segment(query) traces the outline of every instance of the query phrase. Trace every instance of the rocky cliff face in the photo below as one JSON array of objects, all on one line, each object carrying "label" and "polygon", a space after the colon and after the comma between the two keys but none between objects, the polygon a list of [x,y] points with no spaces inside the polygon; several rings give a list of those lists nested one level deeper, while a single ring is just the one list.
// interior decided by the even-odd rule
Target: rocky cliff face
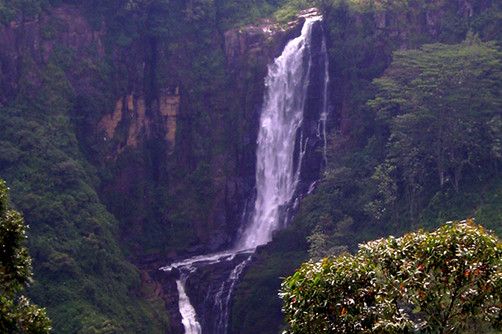
[{"label": "rocky cliff face", "polygon": [[[0,103],[7,104],[23,85],[27,81],[35,87],[41,83],[40,69],[60,54],[69,51],[68,57],[78,55],[82,64],[87,61],[96,64],[100,63],[105,55],[103,39],[106,31],[93,29],[79,10],[72,6],[61,6],[48,13],[44,13],[35,19],[14,21],[6,26],[0,26],[0,42],[1,80]],[[92,74],[83,67],[68,69],[68,76],[75,89],[81,92],[87,92],[93,89],[91,83]]]},{"label": "rocky cliff face", "polygon": [[[138,146],[153,135],[152,131],[157,125],[151,124],[153,120],[152,117],[147,117],[145,99],[143,96],[135,96],[131,94],[119,98],[116,102],[112,113],[106,114],[101,117],[96,127],[96,131],[98,136],[102,135],[102,140],[106,142],[118,139],[116,145],[110,153],[107,159],[115,159],[127,149],[133,150],[138,148]],[[180,104],[180,97],[175,88],[174,92],[162,91],[157,101],[158,106],[156,115],[160,124],[161,133],[164,134],[163,139],[169,148],[170,153],[174,150],[176,139],[177,116],[179,112]],[[125,123],[126,135],[122,140],[116,138],[117,131],[121,123]]]},{"label": "rocky cliff face", "polygon": [[[175,147],[177,121],[180,105],[179,89],[169,85],[157,88],[152,93],[145,84],[149,69],[146,65],[149,55],[143,41],[136,41],[131,49],[126,50],[110,46],[107,42],[108,34],[104,21],[96,27],[91,25],[77,6],[62,5],[40,15],[35,19],[14,21],[0,28],[0,39],[1,83],[0,104],[8,105],[19,92],[36,92],[44,79],[41,71],[50,63],[62,68],[72,88],[75,102],[72,113],[81,145],[90,160],[101,170],[106,171],[113,165],[115,169],[110,177],[103,178],[101,193],[103,200],[109,204],[110,209],[120,217],[120,210],[107,195],[117,193],[126,197],[135,195],[138,183],[152,183],[160,172],[149,161],[153,155],[160,160],[166,160]],[[131,152],[138,152],[140,157],[133,161],[127,158],[124,164],[122,157]],[[145,201],[152,198],[153,194],[145,194]],[[142,220],[139,214],[135,224]],[[149,145],[153,141],[159,145]],[[129,61],[135,65],[129,67]]]},{"label": "rocky cliff face", "polygon": [[[224,79],[210,76],[202,85],[222,87],[209,96],[196,92],[193,64],[191,53],[183,48],[175,49],[162,37],[140,34],[125,47],[110,40],[111,34],[107,20],[91,23],[79,6],[62,5],[42,13],[35,19],[26,21],[20,20],[0,28],[0,105],[9,105],[21,90],[36,91],[44,80],[42,70],[51,64],[61,67],[72,89],[71,119],[82,151],[97,171],[101,181],[95,185],[101,199],[120,224],[120,236],[133,261],[142,269],[143,290],[148,291],[152,298],[163,297],[172,314],[174,325],[178,317],[174,286],[156,284],[158,266],[184,254],[207,252],[228,246],[240,225],[245,204],[252,205],[255,176],[255,156],[257,129],[267,66],[282,50],[287,41],[299,34],[303,22],[301,18],[284,27],[267,20],[222,33],[211,29],[215,49],[222,54]],[[200,153],[200,141],[210,145]]]},{"label": "rocky cliff face", "polygon": [[[220,216],[217,224],[224,227],[219,241],[217,228],[209,233],[213,238],[205,248],[195,250],[202,253],[213,251],[226,244],[221,241],[231,241],[248,212],[252,211],[254,203],[255,169],[256,159],[256,144],[261,107],[263,102],[264,82],[268,64],[281,53],[287,42],[300,34],[304,19],[300,17],[286,27],[282,27],[266,19],[258,24],[227,31],[224,35],[224,44],[226,64],[233,87],[232,92],[227,92],[232,98],[227,102],[236,103],[239,110],[229,110],[241,116],[237,124],[240,137],[236,139],[234,157],[230,157],[233,168],[220,182],[225,183],[225,197],[217,201],[217,207],[224,208],[226,213]],[[212,332],[217,322],[218,305],[212,305],[208,300],[218,292],[229,273],[242,258],[238,257],[233,261],[220,263],[206,268],[202,266],[196,275],[191,275],[187,285],[187,292],[200,318],[205,331]],[[174,301],[178,299],[176,287],[173,283],[177,273],[168,273],[152,270],[149,275],[154,278],[162,285],[161,297],[165,299],[172,323],[171,332],[176,333],[183,333],[178,306]],[[320,109],[317,101],[321,92],[317,91],[320,84],[316,73],[312,72],[313,81],[308,109],[309,116],[305,126],[305,134],[313,139],[317,136],[316,132]],[[321,46],[322,34],[322,25],[316,25],[314,46],[315,62],[320,63],[319,55]],[[319,173],[320,159],[310,161],[314,168],[305,180],[307,184],[311,178],[316,178],[315,172]],[[310,146],[313,151],[317,144],[312,140]],[[170,259],[164,259],[166,264]]]},{"label": "rocky cliff face", "polygon": [[[125,45],[111,40],[111,26],[105,19],[91,24],[79,6],[61,5],[30,20],[20,19],[0,28],[0,106],[7,106],[21,92],[28,94],[37,90],[43,80],[42,68],[53,62],[62,68],[73,90],[72,122],[78,136],[80,148],[98,171],[100,182],[97,186],[101,199],[119,220],[121,238],[137,264],[145,269],[144,284],[151,280],[145,271],[186,253],[200,253],[228,246],[239,227],[246,205],[252,205],[255,173],[255,151],[259,112],[263,97],[263,82],[269,62],[279,54],[288,40],[300,33],[302,19],[296,20],[285,28],[265,19],[252,25],[223,32],[212,26],[206,28],[218,67],[204,59],[197,59],[189,45],[198,43],[197,34],[188,32],[171,40],[164,36],[142,31]],[[324,28],[317,26],[313,43],[318,53],[322,28],[329,36],[332,87],[330,99],[334,112],[330,126],[337,129],[338,143],[354,145],[360,129],[353,129],[354,117],[365,117],[361,105],[371,93],[370,82],[384,71],[390,61],[392,50],[416,47],[427,42],[458,42],[464,38],[468,26],[463,23],[472,21],[492,3],[488,0],[437,1],[423,6],[420,1],[410,2],[408,6],[357,12],[344,7],[326,10]],[[314,135],[318,125],[321,81],[312,79],[304,131]],[[320,163],[310,164],[303,169],[303,192],[319,173]],[[320,161],[320,154],[312,149],[308,161]],[[208,75],[201,79],[192,72],[207,69]],[[158,296],[170,294],[157,287],[153,293]],[[318,72],[321,60],[317,57],[312,72]],[[308,145],[318,146],[319,142],[310,141]],[[210,91],[203,85],[216,87]]]},{"label": "rocky cliff face", "polygon": [[[200,214],[186,215],[185,229],[191,229],[192,236],[184,237],[189,241],[177,249],[195,253],[217,250],[230,244],[240,224],[246,203],[252,204],[255,173],[255,151],[259,111],[262,103],[264,80],[268,65],[282,50],[287,41],[300,33],[303,19],[299,18],[285,26],[281,26],[268,20],[261,21],[256,24],[227,31],[221,35],[214,30],[215,49],[221,48],[224,58],[225,83],[220,90],[212,92],[205,102],[195,93],[189,77],[183,77],[182,73],[193,71],[192,64],[183,50],[167,55],[160,39],[137,43],[139,47],[146,45],[153,46],[145,55],[144,73],[129,75],[134,80],[129,86],[137,86],[136,82],[144,81],[143,87],[119,96],[112,107],[96,118],[88,119],[82,137],[91,132],[96,140],[87,146],[97,151],[98,165],[115,165],[112,176],[103,183],[102,194],[110,209],[126,223],[123,230],[124,240],[131,241],[138,254],[145,254],[137,237],[146,234],[154,216],[163,235],[169,235],[173,225],[180,224],[172,221],[172,213],[178,211],[186,192],[197,192],[207,186],[198,185],[192,190],[188,184],[205,179],[211,189],[201,199],[205,203],[196,203],[194,211],[203,210]],[[196,142],[198,136],[204,136],[203,141],[212,145],[201,157]],[[157,78],[153,84],[148,82],[149,72],[164,73],[168,78]],[[168,197],[167,202],[159,203],[156,197],[159,191],[165,191]],[[180,256],[179,252],[170,250],[162,255],[163,259]],[[124,50],[113,50],[114,60],[120,63]],[[203,85],[218,86],[217,78],[209,78]],[[129,209],[127,198],[135,198],[134,213]],[[210,113],[206,123],[199,127],[200,119],[206,112]],[[152,210],[153,206],[167,206],[167,210]],[[163,86],[158,82],[167,82],[172,86]],[[130,154],[134,154],[136,159],[129,159]],[[124,198],[121,204],[117,196]],[[168,202],[179,202],[173,205]],[[143,190],[138,194],[138,188]]]},{"label": "rocky cliff face", "polygon": [[[198,252],[201,246],[214,250],[228,244],[239,225],[246,200],[251,199],[254,185],[255,148],[259,111],[263,96],[263,82],[269,62],[279,54],[288,40],[301,32],[301,18],[283,27],[269,20],[263,20],[255,24],[224,32],[212,31],[215,49],[220,48],[224,58],[225,84],[217,99],[210,97],[203,109],[212,109],[211,124],[202,134],[195,124],[201,112],[201,103],[192,91],[190,73],[193,59],[182,48],[170,53],[163,38],[146,35],[139,35],[125,47],[110,41],[110,31],[105,20],[91,25],[79,6],[61,5],[29,21],[18,20],[0,29],[1,86],[0,103],[7,104],[27,82],[33,91],[40,85],[42,68],[52,61],[59,64],[63,62],[65,73],[73,89],[75,103],[72,113],[81,147],[89,159],[98,169],[101,179],[99,193],[109,209],[122,223],[121,234],[124,240],[139,256],[147,251],[162,252],[156,245],[145,245],[144,237],[155,230],[157,234],[168,235],[174,226],[173,217],[179,209],[173,202],[182,201],[178,193],[191,191],[186,184],[191,174],[198,173],[201,168],[201,158],[197,156],[194,136],[205,136],[205,141],[218,147],[204,161],[202,166],[211,186],[211,195],[204,199],[204,213],[193,217],[192,226],[176,226],[178,230],[195,229],[195,235],[182,237],[188,241],[175,248],[184,249],[191,245],[199,245],[191,251]],[[205,85],[213,85],[211,77]]]},{"label": "rocky cliff face", "polygon": [[[32,227],[29,239],[35,265],[36,280],[29,292],[36,301],[47,306],[56,331],[73,332],[110,327],[119,328],[131,326],[131,331],[156,331],[164,327],[166,316],[156,318],[153,305],[158,302],[145,295],[151,284],[144,282],[144,291],[140,291],[139,273],[125,258],[119,247],[116,220],[109,214],[95,192],[100,189],[101,198],[105,198],[105,187],[122,177],[121,170],[107,179],[105,165],[113,164],[131,149],[139,150],[147,138],[152,138],[165,129],[173,129],[172,119],[176,112],[176,93],[168,93],[155,109],[151,99],[118,87],[118,65],[113,66],[116,52],[107,42],[109,31],[104,23],[92,24],[78,6],[62,5],[54,8],[47,8],[32,18],[20,17],[6,25],[0,25],[0,96],[2,147],[9,145],[19,154],[16,164],[0,166],[1,177],[7,178],[15,190],[13,200],[24,211],[27,221]],[[138,320],[126,307],[116,308],[118,304],[129,304],[138,309],[136,313],[148,321]],[[25,132],[30,144],[25,146],[15,134]],[[72,267],[53,265],[56,258],[65,259]],[[161,135],[168,139],[172,132],[165,130]],[[136,87],[132,79],[130,91],[140,91]],[[100,187],[96,170],[100,173],[102,182]],[[115,290],[113,296],[106,293],[106,289]],[[108,275],[108,269],[118,275]],[[93,291],[100,291],[98,298]],[[121,269],[109,269],[115,265]],[[130,173],[136,177],[141,173]]]}]

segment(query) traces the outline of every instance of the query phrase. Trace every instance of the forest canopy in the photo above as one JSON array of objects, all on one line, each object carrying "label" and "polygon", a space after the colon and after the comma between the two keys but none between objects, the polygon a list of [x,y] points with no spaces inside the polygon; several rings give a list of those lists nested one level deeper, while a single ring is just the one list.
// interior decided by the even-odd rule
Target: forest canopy
[{"label": "forest canopy", "polygon": [[500,89],[502,80],[501,53],[494,42],[483,43],[475,36],[470,34],[464,43],[456,45],[433,44],[424,46],[418,50],[395,52],[393,62],[382,78],[375,80],[378,91],[376,98],[368,103],[378,113],[378,117],[390,127],[388,159],[399,169],[406,172],[403,176],[403,180],[412,191],[423,185],[422,180],[428,176],[425,169],[434,170],[438,183],[442,188],[449,182],[458,192],[464,173],[468,170],[476,173],[480,167],[502,158],[502,129]]},{"label": "forest canopy", "polygon": [[[266,67],[257,60],[228,64],[225,33],[266,22],[286,23],[302,8],[318,5],[323,14],[329,62],[331,112],[327,124],[327,165],[307,196],[298,201],[297,214],[289,226],[274,236],[274,242],[263,248],[238,285],[233,304],[230,332],[276,334],[283,322],[277,292],[281,277],[287,276],[309,256],[316,259],[355,250],[358,243],[423,227],[434,228],[445,221],[474,215],[477,222],[500,233],[502,228],[502,179],[500,173],[502,155],[501,68],[500,34],[500,2],[480,0],[451,1],[355,0],[0,0],[0,41],[10,41],[10,31],[19,31],[14,48],[0,47],[0,174],[12,186],[12,201],[31,226],[28,241],[36,279],[26,292],[35,303],[45,306],[55,332],[163,332],[177,322],[169,318],[155,286],[145,285],[145,269],[138,270],[138,261],[177,256],[231,239],[236,222],[227,215],[238,210],[241,193],[231,189],[253,185],[253,134],[262,91],[257,90]],[[145,122],[156,126],[142,132],[156,135],[133,149],[121,150],[137,115],[128,106],[115,137],[104,141],[96,126],[113,112],[116,101],[146,101],[146,118],[155,115],[159,97],[170,91],[180,92],[181,101],[173,153],[163,146],[160,117]],[[84,40],[94,40],[84,50],[78,48]],[[78,30],[68,30],[68,22],[78,23]]]}]

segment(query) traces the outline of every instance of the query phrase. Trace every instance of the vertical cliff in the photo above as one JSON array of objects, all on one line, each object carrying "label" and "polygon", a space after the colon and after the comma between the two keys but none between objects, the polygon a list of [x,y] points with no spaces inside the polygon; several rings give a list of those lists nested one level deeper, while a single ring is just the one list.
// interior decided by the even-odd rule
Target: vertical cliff
[{"label": "vertical cliff", "polygon": [[[31,237],[37,283],[30,289],[36,301],[48,307],[57,331],[72,331],[111,328],[121,331],[162,331],[166,324],[164,307],[158,298],[168,294],[152,278],[148,270],[156,271],[159,265],[184,254],[199,253],[228,246],[240,225],[246,203],[252,203],[257,126],[267,64],[280,53],[286,42],[301,31],[301,20],[285,28],[267,20],[223,32],[215,6],[209,4],[155,1],[147,5],[129,6],[97,4],[46,6],[26,15],[14,15],[0,29],[0,105],[2,116],[0,175],[12,185],[14,202],[25,214],[28,223],[33,226]],[[142,269],[140,273],[128,261]],[[166,298],[167,308],[172,301]]]}]

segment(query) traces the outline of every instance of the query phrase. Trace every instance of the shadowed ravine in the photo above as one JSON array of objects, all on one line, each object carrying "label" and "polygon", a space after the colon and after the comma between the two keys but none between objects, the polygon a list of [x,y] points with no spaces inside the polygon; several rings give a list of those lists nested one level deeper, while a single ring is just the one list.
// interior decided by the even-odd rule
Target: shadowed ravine
[{"label": "shadowed ravine", "polygon": [[[179,298],[179,308],[185,333],[192,334],[200,333],[223,334],[228,333],[229,307],[233,290],[242,273],[250,261],[257,247],[267,244],[272,240],[273,233],[286,224],[296,197],[301,176],[301,168],[310,139],[303,129],[304,114],[310,82],[313,58],[311,49],[312,31],[315,24],[321,21],[321,16],[307,17],[300,36],[289,41],[281,55],[269,66],[265,84],[265,96],[260,118],[256,156],[256,198],[253,212],[248,221],[241,227],[233,248],[222,252],[188,258],[161,268],[164,272],[176,272],[176,282]],[[323,37],[320,49],[321,57],[320,66],[324,67],[321,72],[320,108],[315,134],[325,146],[326,140],[326,121],[328,110],[327,94],[328,76],[328,62],[326,52],[326,43]],[[196,307],[196,301],[191,301],[186,290],[190,289],[188,282],[192,274],[210,271],[212,277],[217,277],[216,281],[210,284],[203,302],[205,307]],[[206,310],[202,314],[198,313],[198,309]],[[327,157],[323,154],[324,162]]]}]

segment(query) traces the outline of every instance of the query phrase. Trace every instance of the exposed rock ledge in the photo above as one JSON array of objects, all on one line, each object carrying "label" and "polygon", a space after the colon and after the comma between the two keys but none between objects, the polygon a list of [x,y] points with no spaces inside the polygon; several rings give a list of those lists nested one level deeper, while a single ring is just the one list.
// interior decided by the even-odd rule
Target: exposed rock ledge
[{"label": "exposed rock ledge", "polygon": [[[111,160],[128,148],[137,148],[144,139],[151,137],[152,127],[152,123],[156,121],[152,118],[147,117],[145,100],[143,96],[136,96],[132,94],[121,97],[116,101],[114,111],[103,116],[98,124],[98,128],[103,134],[102,139],[105,141],[113,140],[121,122],[125,123],[127,134],[125,141],[119,144],[113,155],[109,156]],[[176,135],[177,119],[180,103],[179,89],[177,87],[172,93],[168,90],[164,90],[159,93],[158,103],[158,113],[156,120],[161,122],[161,127],[166,141],[169,145],[170,151],[174,148]]]},{"label": "exposed rock ledge", "polygon": [[225,47],[225,52],[228,65],[233,66],[241,63],[243,57],[250,57],[264,55],[270,60],[278,56],[282,51],[286,43],[291,39],[300,35],[303,24],[306,18],[321,15],[317,8],[310,8],[299,12],[295,19],[285,24],[281,24],[269,18],[260,20],[256,23],[227,31],[224,35]]}]

